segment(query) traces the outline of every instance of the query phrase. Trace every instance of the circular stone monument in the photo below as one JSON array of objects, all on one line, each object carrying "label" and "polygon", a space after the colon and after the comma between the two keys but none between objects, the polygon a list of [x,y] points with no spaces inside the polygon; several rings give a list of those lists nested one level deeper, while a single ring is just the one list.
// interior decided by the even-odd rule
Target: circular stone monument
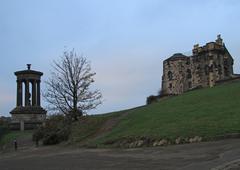
[{"label": "circular stone monument", "polygon": [[46,116],[46,110],[44,110],[41,106],[41,100],[40,87],[41,77],[43,74],[42,72],[31,70],[31,64],[27,64],[27,70],[25,70],[14,72],[17,77],[17,98],[16,107],[9,113],[12,115],[11,120],[11,128],[17,130],[26,130],[33,129],[40,125],[44,123]]}]

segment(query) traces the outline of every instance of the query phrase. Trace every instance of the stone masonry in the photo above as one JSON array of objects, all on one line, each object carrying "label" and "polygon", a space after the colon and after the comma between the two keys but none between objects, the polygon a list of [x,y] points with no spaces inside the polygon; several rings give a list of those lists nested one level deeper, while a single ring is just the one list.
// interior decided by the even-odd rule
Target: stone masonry
[{"label": "stone masonry", "polygon": [[31,70],[30,66],[32,65],[28,64],[28,69],[26,70],[15,72],[15,74],[17,77],[17,96],[16,107],[9,113],[12,115],[11,120],[11,125],[12,129],[22,129],[20,130],[29,129],[33,129],[45,122],[46,115],[46,111],[41,107],[41,100],[40,87],[41,77],[43,73],[37,71]]},{"label": "stone masonry", "polygon": [[163,62],[163,67],[162,86],[161,95],[177,95],[193,89],[204,87],[212,87],[219,81],[231,79],[238,76],[233,73],[233,59],[226,47],[220,35],[218,35],[216,42],[210,42],[203,46],[199,46],[198,44],[194,45],[191,56],[186,56],[180,53],[175,54]]}]

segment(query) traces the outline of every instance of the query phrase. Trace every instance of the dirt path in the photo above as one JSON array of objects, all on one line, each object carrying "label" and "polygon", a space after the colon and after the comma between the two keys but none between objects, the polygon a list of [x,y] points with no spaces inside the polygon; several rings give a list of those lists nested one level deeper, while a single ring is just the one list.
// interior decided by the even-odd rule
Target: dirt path
[{"label": "dirt path", "polygon": [[105,122],[103,124],[99,130],[93,135],[93,138],[96,139],[102,137],[102,136],[107,134],[109,132],[116,126],[117,126],[120,121],[121,120],[125,117],[133,110],[138,109],[143,107],[145,106],[138,106],[140,107],[136,107],[125,111],[120,114],[119,116],[113,117],[109,119]]},{"label": "dirt path", "polygon": [[58,147],[48,147],[36,148],[29,150],[24,150],[0,155],[0,170],[17,170],[21,169],[28,170],[62,170],[95,169],[102,169],[106,170],[123,169],[127,170],[130,169],[147,169],[145,170],[153,169],[172,170],[176,169],[191,170],[203,170],[208,169],[221,170],[219,169],[233,170],[240,169],[240,139],[230,139],[214,142],[208,142],[192,144],[170,146],[165,147],[130,149],[82,149]]},{"label": "dirt path", "polygon": [[100,129],[94,134],[94,138],[97,139],[95,138],[99,138],[101,137],[112,130],[113,128],[114,127],[119,123],[121,119],[128,115],[129,112],[125,111],[127,112],[124,112],[120,115],[119,116],[108,119],[106,122],[104,122]]}]

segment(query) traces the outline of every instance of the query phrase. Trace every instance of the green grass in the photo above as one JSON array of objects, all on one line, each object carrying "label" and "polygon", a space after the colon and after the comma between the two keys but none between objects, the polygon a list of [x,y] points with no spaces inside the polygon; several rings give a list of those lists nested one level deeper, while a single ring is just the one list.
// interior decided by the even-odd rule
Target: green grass
[{"label": "green grass", "polygon": [[98,135],[99,130],[106,121],[113,118],[113,117],[117,117],[121,115],[121,112],[112,112],[112,113],[97,115],[90,116],[84,117],[79,121],[78,122],[74,122],[71,127],[71,133],[69,142],[72,143],[78,143],[82,141],[84,142],[82,143],[90,142],[91,139]]},{"label": "green grass", "polygon": [[2,137],[0,141],[0,145],[1,147],[8,144],[12,144],[15,138],[16,139],[17,139],[21,137],[21,138],[24,137],[31,137],[32,135],[32,131],[22,131],[24,132],[20,131],[10,131],[3,136]]},{"label": "green grass", "polygon": [[[128,138],[130,139],[134,138],[145,137],[153,139],[166,139],[173,140],[179,137],[188,137],[201,136],[205,140],[215,139],[216,137],[234,133],[240,133],[240,81],[230,83],[221,85],[211,88],[206,88],[188,92],[178,96],[166,98],[156,103],[138,108],[100,115],[89,116],[84,120],[75,123],[72,127],[72,131],[70,139],[72,143],[86,143],[92,146],[102,146],[110,141],[115,141]],[[99,129],[106,125],[106,121],[118,118],[117,124],[109,131],[102,133]],[[127,112],[127,115],[121,116],[122,114]]]},{"label": "green grass", "polygon": [[108,141],[120,139],[126,137],[142,137],[142,136],[154,138],[163,138],[174,139],[178,137],[187,137],[200,136],[206,139],[213,138],[219,135],[223,135],[231,133],[240,133],[240,82],[235,82],[233,83],[225,84],[211,88],[207,88],[193,91],[174,97],[166,98],[159,102],[140,108],[130,110],[128,115],[123,118],[116,127],[113,128],[111,132],[107,134],[96,142],[101,143]]},{"label": "green grass", "polygon": [[[221,85],[211,88],[207,88],[188,92],[178,96],[161,99],[161,101],[143,107],[105,114],[83,117],[80,121],[73,123],[69,140],[70,144],[79,144],[83,146],[103,146],[110,141],[115,141],[128,138],[130,139],[142,137],[153,139],[166,139],[173,140],[179,137],[189,137],[200,136],[207,140],[216,138],[218,136],[235,133],[240,133],[240,81]],[[32,135],[32,131],[27,131],[23,132],[17,131],[11,131],[0,138],[0,147],[12,142],[16,138],[29,137]],[[108,120],[114,120],[116,121],[113,127],[105,131]]]},{"label": "green grass", "polygon": [[71,141],[69,142],[74,143],[79,142],[85,140],[86,140],[92,136],[97,132],[97,129],[99,129],[103,123],[105,119],[104,117],[98,117],[90,116],[84,120],[80,120],[80,121],[74,123],[72,126],[70,139]]}]

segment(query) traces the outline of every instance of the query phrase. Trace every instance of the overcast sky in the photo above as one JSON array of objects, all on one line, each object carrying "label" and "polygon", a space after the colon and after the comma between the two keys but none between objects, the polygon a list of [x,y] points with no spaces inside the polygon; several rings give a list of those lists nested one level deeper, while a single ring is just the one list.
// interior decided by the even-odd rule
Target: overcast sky
[{"label": "overcast sky", "polygon": [[[177,52],[188,53],[192,50],[193,45],[197,43],[201,45],[216,39],[217,34],[221,34],[228,49],[235,61],[234,68],[235,72],[240,72],[240,0],[204,0],[198,1],[188,0],[70,0],[0,0],[0,115],[9,116],[9,111],[16,106],[16,78],[13,73],[18,70],[25,70],[27,62],[32,64],[32,69],[44,72],[43,81],[48,78],[52,61],[57,60],[64,50],[74,48],[76,52],[85,56],[91,61],[92,69],[97,72],[95,86],[102,91],[104,98],[104,103],[97,109],[90,112],[91,114],[98,113],[104,113],[133,107],[145,104],[146,97],[159,91],[161,82],[163,60]],[[42,85],[44,91],[44,81]]]}]

